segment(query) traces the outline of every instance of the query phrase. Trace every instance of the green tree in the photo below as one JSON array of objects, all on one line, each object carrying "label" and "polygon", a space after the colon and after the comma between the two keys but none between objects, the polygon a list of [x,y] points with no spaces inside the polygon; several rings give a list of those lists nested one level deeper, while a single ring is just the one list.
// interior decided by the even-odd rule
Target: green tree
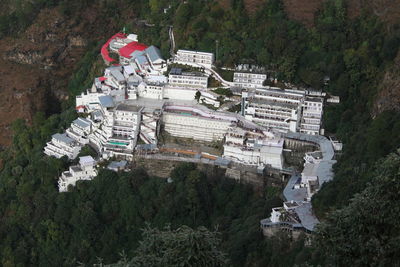
[{"label": "green tree", "polygon": [[203,227],[199,227],[195,230],[187,226],[182,226],[175,230],[168,227],[161,230],[147,226],[143,231],[143,239],[135,253],[137,255],[131,261],[127,262],[126,259],[119,263],[111,266],[144,266],[148,267],[169,266],[225,266],[228,262],[226,254],[219,249],[221,241],[216,231],[212,232]]},{"label": "green tree", "polygon": [[400,246],[398,241],[400,234],[400,214],[399,210],[400,204],[400,199],[397,194],[400,190],[400,158],[399,154],[393,153],[377,163],[376,166],[375,176],[365,190],[355,196],[347,207],[336,211],[329,215],[326,221],[318,227],[316,239],[316,246],[326,257],[329,263],[338,266],[394,266],[400,264]]}]

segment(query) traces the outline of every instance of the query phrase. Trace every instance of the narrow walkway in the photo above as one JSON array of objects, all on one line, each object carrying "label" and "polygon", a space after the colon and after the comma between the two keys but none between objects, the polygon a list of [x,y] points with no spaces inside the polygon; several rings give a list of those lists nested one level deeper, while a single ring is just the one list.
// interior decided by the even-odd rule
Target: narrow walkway
[{"label": "narrow walkway", "polygon": [[[327,137],[316,135],[309,135],[301,133],[288,133],[283,136],[288,139],[293,139],[297,140],[310,142],[314,143],[318,145],[323,157],[321,161],[318,165],[317,174],[320,183],[320,187],[324,183],[329,181],[333,179],[334,174],[332,170],[333,165],[337,162],[333,160],[334,154],[334,150],[332,145],[330,141]],[[299,183],[300,183],[301,175],[302,174],[294,173],[289,180],[283,192],[284,198],[288,201],[305,201],[307,197],[307,188],[299,188],[295,189],[294,186]],[[304,226],[308,229],[312,231],[314,230],[314,226],[319,223],[318,219],[316,217],[313,212],[311,202],[305,202],[306,205],[302,205],[301,216],[301,220]]]},{"label": "narrow walkway", "polygon": [[169,27],[169,31],[170,47],[170,54],[173,59],[175,56],[175,42],[173,30],[173,26],[171,24]]}]

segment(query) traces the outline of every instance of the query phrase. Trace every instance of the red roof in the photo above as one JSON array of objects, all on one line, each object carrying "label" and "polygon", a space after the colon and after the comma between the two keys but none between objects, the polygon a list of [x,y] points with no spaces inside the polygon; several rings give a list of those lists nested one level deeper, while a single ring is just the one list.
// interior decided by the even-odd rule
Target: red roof
[{"label": "red roof", "polygon": [[147,46],[141,43],[136,42],[133,42],[129,43],[125,46],[120,49],[119,50],[119,54],[124,57],[127,58],[131,58],[130,54],[131,54],[135,51],[142,51],[146,49],[147,47]]},{"label": "red roof", "polygon": [[108,79],[106,78],[108,77],[99,77],[99,80],[102,82]]},{"label": "red roof", "polygon": [[114,39],[116,38],[120,38],[125,39],[126,37],[126,35],[122,33],[118,33],[114,35],[102,46],[101,51],[101,52],[103,59],[111,63],[112,62],[116,60],[112,58],[109,55],[108,47],[110,42]]}]

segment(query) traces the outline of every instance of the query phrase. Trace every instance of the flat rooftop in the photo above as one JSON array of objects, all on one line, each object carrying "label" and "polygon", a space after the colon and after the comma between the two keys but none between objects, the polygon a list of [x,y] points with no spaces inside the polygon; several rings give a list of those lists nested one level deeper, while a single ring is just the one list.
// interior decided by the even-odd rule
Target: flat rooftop
[{"label": "flat rooftop", "polygon": [[124,103],[119,104],[116,108],[116,110],[121,111],[138,112],[142,109],[142,107],[137,105],[128,104]]},{"label": "flat rooftop", "polygon": [[317,163],[305,163],[304,168],[302,174],[302,175],[307,176],[317,176],[317,171],[319,167],[319,164]]},{"label": "flat rooftop", "polygon": [[323,98],[319,97],[311,97],[307,96],[305,99],[305,101],[313,102],[322,103],[323,103]]}]

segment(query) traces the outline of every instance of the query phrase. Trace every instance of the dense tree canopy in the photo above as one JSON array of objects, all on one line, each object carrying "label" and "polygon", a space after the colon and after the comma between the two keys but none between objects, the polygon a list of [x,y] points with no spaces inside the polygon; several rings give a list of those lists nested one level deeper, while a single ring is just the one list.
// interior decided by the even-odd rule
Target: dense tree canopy
[{"label": "dense tree canopy", "polygon": [[366,188],[352,199],[349,205],[330,214],[326,221],[319,227],[316,239],[321,251],[326,255],[327,262],[339,266],[397,266],[400,262],[400,248],[399,244],[400,230],[400,211],[399,213],[400,201],[399,195],[400,189],[400,155],[393,153],[378,162],[372,178]]}]

